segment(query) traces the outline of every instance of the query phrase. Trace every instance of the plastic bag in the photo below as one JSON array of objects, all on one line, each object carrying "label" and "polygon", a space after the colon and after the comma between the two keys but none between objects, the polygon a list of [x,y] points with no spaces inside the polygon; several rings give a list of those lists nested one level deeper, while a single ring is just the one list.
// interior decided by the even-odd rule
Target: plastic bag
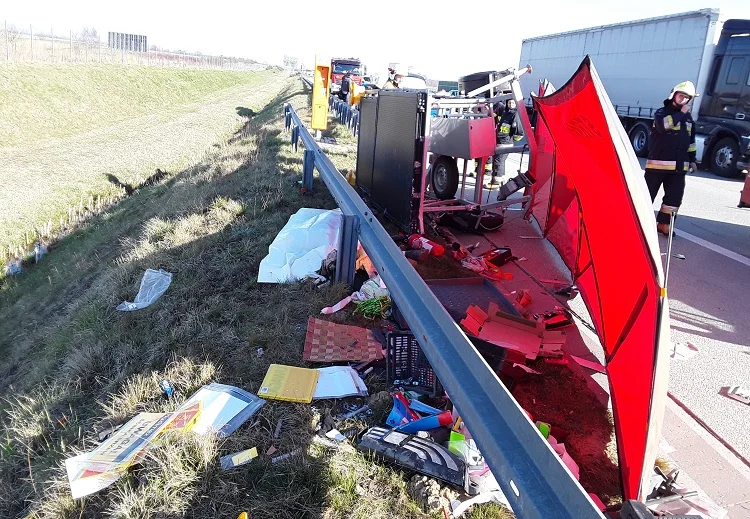
[{"label": "plastic bag", "polygon": [[171,283],[172,278],[172,274],[161,269],[159,270],[147,269],[141,281],[139,290],[133,302],[129,302],[125,301],[116,307],[117,310],[124,311],[132,311],[148,307],[156,301],[167,289]]}]

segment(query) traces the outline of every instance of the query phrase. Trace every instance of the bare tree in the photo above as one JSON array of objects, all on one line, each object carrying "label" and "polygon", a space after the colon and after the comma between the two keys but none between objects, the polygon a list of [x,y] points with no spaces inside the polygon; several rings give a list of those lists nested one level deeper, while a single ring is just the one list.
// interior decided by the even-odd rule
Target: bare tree
[{"label": "bare tree", "polygon": [[92,47],[98,45],[100,41],[98,31],[93,27],[84,27],[81,32],[79,36],[81,41],[83,41],[87,46]]},{"label": "bare tree", "polygon": [[293,69],[295,69],[298,62],[298,58],[291,56],[285,55],[283,59],[283,63],[285,67]]},{"label": "bare tree", "polygon": [[4,35],[7,39],[8,45],[13,47],[14,51],[16,50],[16,44],[22,34],[21,30],[13,24],[8,24],[4,30],[5,34]]}]

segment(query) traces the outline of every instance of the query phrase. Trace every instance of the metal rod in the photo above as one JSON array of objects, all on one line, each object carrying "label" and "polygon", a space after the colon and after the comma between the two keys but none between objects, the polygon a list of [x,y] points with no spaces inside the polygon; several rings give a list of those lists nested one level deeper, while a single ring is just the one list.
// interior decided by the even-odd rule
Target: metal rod
[{"label": "metal rod", "polygon": [[664,288],[667,289],[671,262],[671,254],[673,241],[674,231],[674,225],[676,209],[670,212],[670,223],[668,241],[668,249],[666,265],[665,272],[665,277]]}]

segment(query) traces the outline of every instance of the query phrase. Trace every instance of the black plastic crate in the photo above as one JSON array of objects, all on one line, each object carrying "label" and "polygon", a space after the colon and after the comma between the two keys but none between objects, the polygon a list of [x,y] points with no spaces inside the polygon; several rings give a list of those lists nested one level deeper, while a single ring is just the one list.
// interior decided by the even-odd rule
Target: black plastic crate
[{"label": "black plastic crate", "polygon": [[422,351],[414,335],[408,332],[392,332],[387,335],[386,370],[388,384],[395,384],[409,390],[420,392],[432,396],[442,396],[443,389],[428,360]]}]

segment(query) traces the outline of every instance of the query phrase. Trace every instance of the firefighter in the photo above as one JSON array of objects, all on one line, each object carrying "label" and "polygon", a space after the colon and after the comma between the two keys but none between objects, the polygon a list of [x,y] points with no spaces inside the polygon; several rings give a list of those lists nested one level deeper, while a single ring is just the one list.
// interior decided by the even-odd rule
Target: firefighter
[{"label": "firefighter", "polygon": [[401,72],[393,70],[394,69],[389,69],[389,77],[388,81],[384,84],[383,89],[387,90],[394,89],[399,89],[401,80],[403,76]]},{"label": "firefighter", "polygon": [[[509,145],[522,139],[523,135],[523,127],[519,125],[516,117],[517,113],[516,104],[515,100],[511,99],[506,101],[505,105],[500,105],[495,109],[496,127],[496,143],[499,145]],[[505,176],[505,162],[508,157],[508,153],[500,154],[495,153],[492,159],[492,178],[488,186],[496,185],[496,178]]]},{"label": "firefighter", "polygon": [[338,96],[342,101],[347,101],[347,97],[351,89],[351,85],[352,81],[351,76],[351,72],[347,71],[343,77],[341,83],[341,88],[339,91]]},{"label": "firefighter", "polygon": [[657,231],[667,236],[670,232],[670,222],[672,213],[676,214],[682,202],[686,180],[686,174],[697,169],[696,162],[695,125],[690,113],[689,103],[697,95],[692,81],[685,81],[674,87],[668,99],[664,100],[664,106],[656,111],[650,136],[648,157],[645,172],[645,178],[653,203],[661,185],[665,189],[662,204],[657,216]]}]

